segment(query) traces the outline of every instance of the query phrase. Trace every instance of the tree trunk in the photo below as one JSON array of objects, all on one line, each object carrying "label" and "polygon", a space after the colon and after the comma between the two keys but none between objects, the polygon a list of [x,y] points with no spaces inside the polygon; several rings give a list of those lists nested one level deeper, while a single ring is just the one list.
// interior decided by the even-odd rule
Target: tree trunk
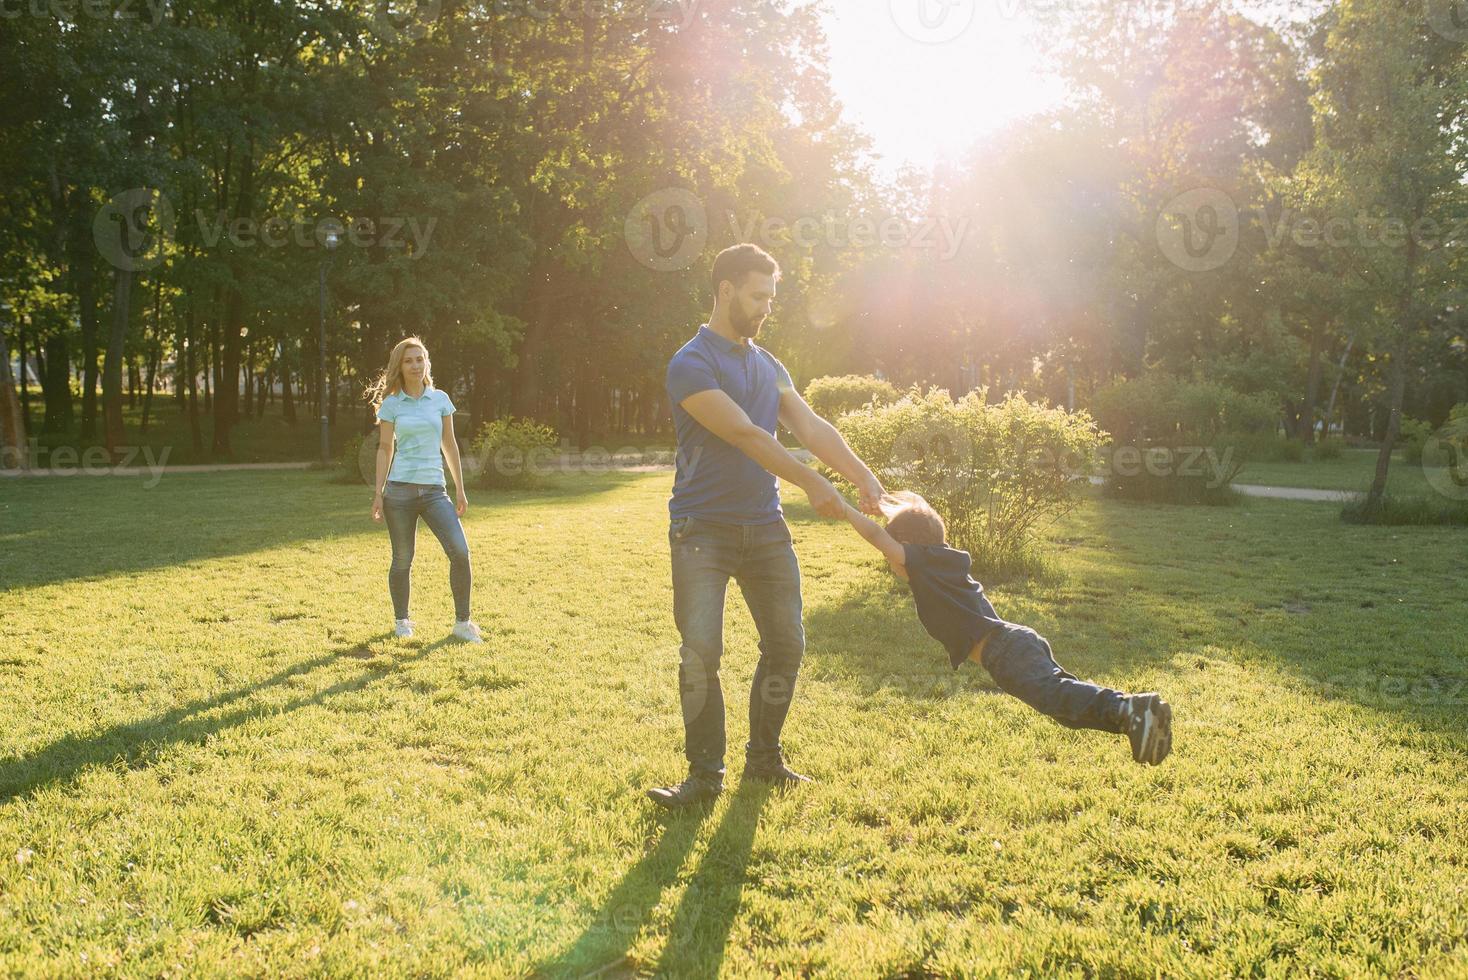
[{"label": "tree trunk", "polygon": [[[114,270],[113,319],[104,363],[102,380],[104,420],[104,445],[115,462],[125,441],[122,406],[122,370],[134,271],[118,267]],[[127,225],[119,224],[119,233],[122,238],[122,255],[130,254]]]},{"label": "tree trunk", "polygon": [[80,436],[84,442],[95,438],[96,429],[97,353],[98,314],[96,300],[95,272],[89,257],[81,261],[77,277],[79,316],[82,345],[82,399]]},{"label": "tree trunk", "polygon": [[188,388],[188,397],[187,402],[192,448],[196,458],[203,454],[203,444],[199,412],[198,387],[198,368],[195,360],[198,347],[193,300],[188,299],[185,316],[185,342],[182,358],[186,364],[184,370]]},{"label": "tree trunk", "polygon": [[271,377],[269,366],[267,364],[257,378],[257,394],[255,404],[256,418],[262,418],[265,412]]},{"label": "tree trunk", "polygon": [[1315,416],[1322,376],[1321,350],[1322,330],[1318,325],[1312,325],[1310,332],[1309,365],[1303,412],[1305,427],[1303,437],[1305,446],[1313,446],[1315,439]]},{"label": "tree trunk", "polygon": [[175,364],[174,369],[174,397],[181,414],[187,414],[188,410],[187,395],[187,379],[185,361],[185,344],[186,334],[183,320],[178,315],[175,307],[174,312],[175,329],[174,336]]},{"label": "tree trunk", "polygon": [[[202,366],[202,373],[204,381],[204,412],[212,415],[212,403],[211,382],[212,370],[211,357],[213,350],[212,340],[203,347],[204,362]],[[212,338],[213,328],[212,324],[206,327]]]},{"label": "tree trunk", "polygon": [[146,431],[148,423],[156,377],[161,357],[161,345],[155,338],[150,355],[146,375],[143,396],[143,407],[141,425],[142,431]]},{"label": "tree trunk", "polygon": [[19,401],[23,426],[26,431],[31,430],[30,409],[30,402],[27,363],[27,346],[24,325],[24,319],[17,317],[17,340],[19,375]]},{"label": "tree trunk", "polygon": [[1401,412],[1404,399],[1406,376],[1406,354],[1408,342],[1405,335],[1393,351],[1390,381],[1390,406],[1386,432],[1378,456],[1374,478],[1365,503],[1365,512],[1371,514],[1379,510],[1385,492],[1391,456],[1400,432]]},{"label": "tree trunk", "polygon": [[45,363],[43,370],[43,391],[46,403],[43,431],[53,433],[69,431],[74,421],[74,411],[70,380],[70,366],[68,342],[65,334],[56,334],[47,340]]},{"label": "tree trunk", "polygon": [[1387,428],[1377,460],[1375,475],[1364,506],[1366,515],[1374,515],[1380,511],[1386,488],[1391,455],[1399,435],[1406,380],[1408,354],[1415,329],[1414,295],[1415,281],[1416,240],[1409,237],[1404,265],[1405,271],[1402,293],[1398,305],[1398,339],[1392,354],[1390,389],[1390,406]]},{"label": "tree trunk", "polygon": [[[1340,359],[1337,374],[1332,389],[1325,415],[1326,436],[1329,436],[1330,426],[1334,417],[1335,406],[1348,359],[1353,348],[1355,339],[1354,335],[1349,339]],[[1343,420],[1342,429],[1342,435],[1346,434]]]},{"label": "tree trunk", "polygon": [[0,333],[0,447],[5,450],[4,464],[23,470],[29,470],[29,450],[24,419],[21,413],[12,376],[8,344],[4,336]]},{"label": "tree trunk", "polygon": [[293,425],[297,422],[294,400],[289,359],[283,355],[280,362],[279,373],[282,390],[281,398],[283,415],[287,424]]},{"label": "tree trunk", "polygon": [[252,416],[254,407],[253,397],[255,377],[255,349],[257,345],[253,342],[242,345],[243,396],[241,408],[241,417],[248,418]]},{"label": "tree trunk", "polygon": [[537,257],[531,276],[524,332],[521,342],[512,398],[512,415],[524,418],[540,419],[540,357],[545,347],[554,294],[552,281],[553,261],[547,257]]}]

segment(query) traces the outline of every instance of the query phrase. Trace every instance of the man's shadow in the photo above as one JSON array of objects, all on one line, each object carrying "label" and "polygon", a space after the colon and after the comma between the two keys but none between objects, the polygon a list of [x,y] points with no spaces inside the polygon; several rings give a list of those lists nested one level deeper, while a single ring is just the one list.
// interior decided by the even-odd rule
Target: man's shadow
[{"label": "man's shadow", "polygon": [[[719,970],[745,882],[744,876],[762,809],[773,790],[766,784],[741,782],[676,908],[665,946],[652,976],[716,976]],[[623,876],[579,938],[558,958],[535,971],[538,976],[585,978],[620,975],[627,970],[626,955],[635,938],[649,920],[665,889],[673,884],[712,809],[707,806],[659,820],[664,830],[656,845]]]}]

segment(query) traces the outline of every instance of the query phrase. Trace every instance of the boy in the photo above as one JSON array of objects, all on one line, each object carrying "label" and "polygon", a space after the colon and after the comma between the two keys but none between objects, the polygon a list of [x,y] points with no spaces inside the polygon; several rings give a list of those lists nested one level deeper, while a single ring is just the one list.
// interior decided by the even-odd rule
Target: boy
[{"label": "boy", "polygon": [[1065,726],[1127,734],[1134,759],[1141,764],[1159,765],[1171,751],[1171,707],[1156,693],[1126,695],[1079,680],[1057,665],[1048,642],[1031,629],[1001,620],[985,596],[981,585],[970,576],[970,555],[946,545],[946,524],[922,497],[910,492],[884,495],[881,508],[888,519],[885,529],[847,504],[846,518],[864,539],[882,552],[895,574],[909,582],[920,621],[928,633],[945,645],[955,671],[966,659],[978,663],[988,671],[1000,688]]}]

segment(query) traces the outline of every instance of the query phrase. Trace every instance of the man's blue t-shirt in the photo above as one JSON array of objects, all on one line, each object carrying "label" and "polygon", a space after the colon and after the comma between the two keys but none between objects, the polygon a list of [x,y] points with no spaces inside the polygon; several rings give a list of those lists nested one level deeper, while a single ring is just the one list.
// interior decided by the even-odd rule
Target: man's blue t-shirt
[{"label": "man's blue t-shirt", "polygon": [[777,478],[744,453],[707,430],[682,408],[681,401],[704,390],[721,389],[746,412],[752,422],[774,436],[777,430],[781,392],[794,388],[787,370],[772,354],[756,345],[731,342],[705,326],[670,359],[666,381],[677,437],[676,477],[669,506],[671,518],[687,517],[731,525],[757,525],[782,520]]}]

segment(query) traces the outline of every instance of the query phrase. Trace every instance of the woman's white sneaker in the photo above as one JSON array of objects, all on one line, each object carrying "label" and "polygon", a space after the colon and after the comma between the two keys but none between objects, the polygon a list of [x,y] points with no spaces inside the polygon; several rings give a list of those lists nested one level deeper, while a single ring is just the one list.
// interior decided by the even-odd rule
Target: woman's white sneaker
[{"label": "woman's white sneaker", "polygon": [[414,623],[408,619],[400,619],[395,621],[394,635],[398,638],[411,638],[414,634]]},{"label": "woman's white sneaker", "polygon": [[482,643],[483,639],[479,628],[471,619],[456,623],[452,635],[465,642],[472,643]]}]

